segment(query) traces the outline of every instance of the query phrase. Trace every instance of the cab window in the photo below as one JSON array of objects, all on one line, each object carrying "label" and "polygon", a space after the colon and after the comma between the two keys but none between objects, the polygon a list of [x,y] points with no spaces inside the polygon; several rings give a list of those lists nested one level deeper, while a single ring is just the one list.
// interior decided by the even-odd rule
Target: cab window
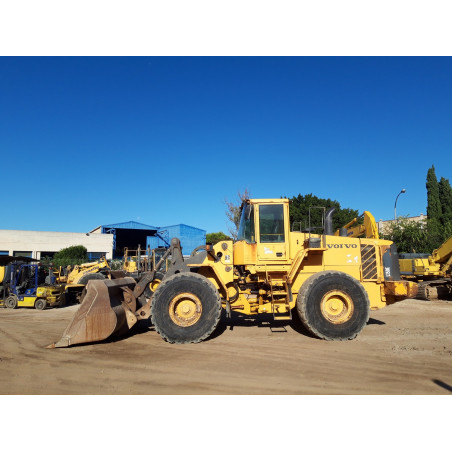
[{"label": "cab window", "polygon": [[275,205],[261,205],[259,208],[260,243],[280,243],[285,241],[284,228],[284,210],[282,204]]},{"label": "cab window", "polygon": [[239,241],[244,240],[249,243],[255,243],[254,218],[254,205],[247,204],[243,206],[238,234],[237,240]]}]

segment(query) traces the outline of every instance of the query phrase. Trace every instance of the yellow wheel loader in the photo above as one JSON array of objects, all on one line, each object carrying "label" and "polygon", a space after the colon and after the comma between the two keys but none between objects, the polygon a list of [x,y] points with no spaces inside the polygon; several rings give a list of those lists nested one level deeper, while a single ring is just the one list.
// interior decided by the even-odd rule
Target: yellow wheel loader
[{"label": "yellow wheel loader", "polygon": [[451,237],[430,255],[426,254],[401,254],[399,262],[402,278],[418,282],[418,298],[431,301],[432,300],[441,299],[452,299],[452,237]]},{"label": "yellow wheel loader", "polygon": [[60,268],[58,272],[54,272],[57,283],[64,283],[68,285],[77,285],[75,284],[85,285],[91,279],[102,279],[106,277],[101,273],[102,277],[93,277],[92,275],[102,272],[108,272],[110,269],[109,265],[104,256],[96,262],[92,262],[75,265],[74,268],[67,267],[65,272]]},{"label": "yellow wheel loader", "polygon": [[[63,285],[66,295],[66,299],[68,303],[78,302],[85,286],[91,280],[102,280],[107,278],[111,278],[111,269],[105,257],[101,257],[98,261],[76,265],[72,268],[69,266],[64,269],[60,267],[58,271],[53,270],[53,279],[51,276],[46,278],[47,283],[53,283]],[[124,273],[118,272],[122,275]]]},{"label": "yellow wheel loader", "polygon": [[[355,218],[340,229],[336,231],[334,235],[338,236],[353,237],[360,237],[380,239],[379,238],[378,228],[375,219],[371,213],[365,210],[360,217]],[[362,219],[364,224],[357,224]]]},{"label": "yellow wheel loader", "polygon": [[[289,224],[289,199],[248,199],[243,204],[237,242],[223,241],[213,245],[206,245],[205,250],[195,250],[189,258],[184,260],[179,240],[175,237],[163,258],[152,271],[145,273],[138,282],[129,277],[113,280],[89,281],[81,305],[59,342],[48,347],[64,347],[76,344],[97,341],[126,332],[140,320],[149,318],[162,338],[171,343],[197,343],[209,337],[217,326],[223,308],[229,317],[232,312],[247,314],[271,314],[275,320],[290,321],[295,310],[306,328],[316,337],[328,340],[346,340],[355,338],[367,323],[371,311],[417,294],[417,284],[400,279],[397,252],[393,242],[371,238],[334,236],[332,224],[333,208],[324,214],[323,234],[314,234],[311,227],[304,231],[291,231]],[[162,280],[155,284],[149,297],[144,294],[166,258],[171,255],[171,263]]]}]

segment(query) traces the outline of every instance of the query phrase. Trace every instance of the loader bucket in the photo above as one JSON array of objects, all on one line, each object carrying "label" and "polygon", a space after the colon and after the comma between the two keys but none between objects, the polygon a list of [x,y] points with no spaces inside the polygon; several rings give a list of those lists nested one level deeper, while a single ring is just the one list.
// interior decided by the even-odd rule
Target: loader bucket
[{"label": "loader bucket", "polygon": [[137,321],[135,314],[136,308],[136,301],[132,293],[136,284],[134,279],[130,277],[110,280],[90,280],[86,286],[86,292],[82,297],[80,305],[71,322],[64,332],[62,338],[57,342],[48,346],[47,348],[67,347],[76,344],[100,341],[110,337],[123,334],[129,330]]}]

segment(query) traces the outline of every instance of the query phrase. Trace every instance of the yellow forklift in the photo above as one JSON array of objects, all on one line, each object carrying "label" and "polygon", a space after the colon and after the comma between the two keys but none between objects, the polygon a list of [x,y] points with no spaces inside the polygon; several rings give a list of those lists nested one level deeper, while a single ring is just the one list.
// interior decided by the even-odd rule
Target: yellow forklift
[{"label": "yellow forklift", "polygon": [[24,257],[0,256],[0,306],[12,309],[19,307],[31,307],[39,310],[43,310],[47,307],[54,307],[63,305],[65,301],[64,290],[64,286],[54,285],[49,285],[45,283],[46,273],[45,269],[34,259]]}]

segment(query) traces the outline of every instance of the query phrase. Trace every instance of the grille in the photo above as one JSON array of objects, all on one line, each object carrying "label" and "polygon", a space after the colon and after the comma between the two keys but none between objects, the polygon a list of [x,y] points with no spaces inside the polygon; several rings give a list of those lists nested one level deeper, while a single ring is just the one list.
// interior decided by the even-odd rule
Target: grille
[{"label": "grille", "polygon": [[362,268],[363,280],[377,280],[377,270],[376,253],[375,246],[371,245],[367,245],[361,244],[361,254]]}]

